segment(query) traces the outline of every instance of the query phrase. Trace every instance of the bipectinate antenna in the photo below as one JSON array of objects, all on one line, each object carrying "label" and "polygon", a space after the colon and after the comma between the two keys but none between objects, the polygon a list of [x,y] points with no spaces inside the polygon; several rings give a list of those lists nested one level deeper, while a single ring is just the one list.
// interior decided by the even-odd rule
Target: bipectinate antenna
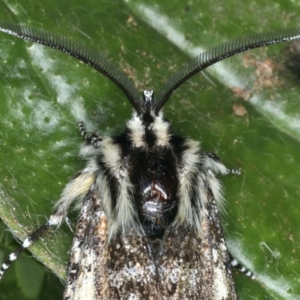
[{"label": "bipectinate antenna", "polygon": [[22,39],[41,44],[68,54],[89,65],[104,75],[117,85],[124,93],[134,108],[139,113],[141,113],[141,104],[140,97],[130,80],[118,67],[99,53],[65,37],[60,36],[43,30],[34,29],[21,25],[0,21],[0,31],[4,32]]},{"label": "bipectinate antenna", "polygon": [[177,88],[191,77],[197,73],[216,63],[236,54],[252,49],[268,45],[289,41],[300,38],[300,28],[295,28],[293,29],[282,30],[271,32],[247,36],[229,41],[204,52],[195,57],[176,72],[168,79],[162,89],[158,92],[154,111],[156,115],[162,108],[173,92]]}]

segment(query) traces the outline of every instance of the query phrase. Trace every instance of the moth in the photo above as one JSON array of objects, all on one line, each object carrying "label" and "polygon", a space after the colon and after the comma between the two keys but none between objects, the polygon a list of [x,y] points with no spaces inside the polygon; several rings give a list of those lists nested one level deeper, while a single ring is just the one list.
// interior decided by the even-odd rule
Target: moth
[{"label": "moth", "polygon": [[163,117],[162,108],[176,89],[194,75],[219,61],[250,49],[292,40],[300,38],[300,28],[272,32],[244,37],[227,42],[202,53],[190,61],[171,76],[156,95],[151,89],[138,93],[129,79],[118,67],[98,53],[69,39],[42,30],[32,29],[22,25],[0,22],[0,31],[22,39],[41,44],[68,54],[89,65],[107,77],[121,89],[132,106],[134,111],[123,132],[112,137],[102,137],[95,133],[87,132],[82,121],[78,123],[80,132],[85,141],[80,151],[80,156],[87,161],[86,166],[67,184],[55,206],[54,211],[47,222],[25,239],[19,249],[12,253],[0,269],[0,278],[23,250],[28,248],[51,227],[59,226],[67,217],[70,207],[76,202],[80,209],[78,220],[71,249],[68,269],[65,284],[64,300],[84,299],[88,300],[103,299],[238,299],[231,270],[232,262],[226,246],[219,211],[224,204],[221,186],[217,175],[239,174],[236,170],[225,167],[216,154],[203,151],[198,142],[173,133],[170,122]]}]

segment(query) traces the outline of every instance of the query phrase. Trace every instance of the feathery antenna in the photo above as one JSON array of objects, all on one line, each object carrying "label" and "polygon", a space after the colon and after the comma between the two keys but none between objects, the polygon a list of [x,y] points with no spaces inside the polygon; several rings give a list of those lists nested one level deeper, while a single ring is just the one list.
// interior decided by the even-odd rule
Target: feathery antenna
[{"label": "feathery antenna", "polygon": [[216,63],[236,54],[252,49],[268,45],[289,41],[300,38],[300,28],[296,28],[292,29],[282,30],[266,33],[258,34],[247,36],[229,41],[204,52],[195,57],[181,68],[168,79],[162,89],[158,92],[155,107],[155,113],[158,114],[173,92],[177,88],[191,77],[197,73]]},{"label": "feathery antenna", "polygon": [[42,30],[34,29],[21,25],[0,21],[0,31],[4,32],[22,39],[31,41],[36,43],[41,44],[68,54],[89,65],[107,77],[119,87],[124,93],[134,108],[139,113],[141,113],[141,104],[140,97],[130,80],[118,67],[103,56],[101,54],[67,38]]}]

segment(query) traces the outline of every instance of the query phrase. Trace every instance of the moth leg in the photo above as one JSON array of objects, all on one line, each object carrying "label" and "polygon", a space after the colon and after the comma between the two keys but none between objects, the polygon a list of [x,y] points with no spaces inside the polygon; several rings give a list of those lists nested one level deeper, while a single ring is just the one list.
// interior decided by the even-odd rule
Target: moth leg
[{"label": "moth leg", "polygon": [[230,263],[231,267],[235,268],[236,269],[240,272],[245,274],[248,277],[252,279],[255,279],[256,278],[254,274],[248,269],[241,264],[230,254]]},{"label": "moth leg", "polygon": [[8,259],[2,264],[0,271],[0,279],[2,278],[5,272],[9,267],[13,261],[15,261],[18,257],[24,250],[28,248],[36,241],[51,227],[55,226],[59,227],[62,222],[67,219],[67,214],[72,203],[76,199],[82,194],[87,193],[94,181],[93,169],[89,167],[78,173],[76,177],[70,182],[67,185],[62,193],[61,198],[56,202],[54,213],[50,216],[49,220],[30,235],[25,239],[20,247],[15,251],[10,254]]},{"label": "moth leg", "polygon": [[218,174],[226,175],[230,174],[239,175],[241,174],[241,171],[237,169],[228,168],[222,163],[220,159],[215,153],[209,152],[202,152],[203,162],[205,168],[211,170],[213,173]]},{"label": "moth leg", "polygon": [[23,251],[31,246],[35,241],[39,239],[39,237],[43,235],[44,233],[51,225],[49,225],[49,220],[48,222],[44,224],[38,229],[25,239],[20,247],[15,251],[10,254],[8,259],[2,264],[0,271],[0,278],[1,280],[6,270],[9,268],[13,261],[15,261]]},{"label": "moth leg", "polygon": [[101,143],[103,139],[100,137],[95,133],[89,133],[86,131],[84,123],[81,120],[79,123],[78,121],[78,126],[80,133],[84,138],[86,142],[86,145],[92,146],[97,149],[98,148],[101,146]]},{"label": "moth leg", "polygon": [[12,262],[16,260],[23,251],[28,248],[42,236],[43,236],[46,231],[51,227],[54,226],[58,226],[61,222],[63,217],[56,211],[55,213],[50,216],[49,220],[26,238],[25,239],[20,247],[9,255],[9,257],[2,265],[0,271],[0,278],[1,280],[5,272],[9,267],[12,263]]}]

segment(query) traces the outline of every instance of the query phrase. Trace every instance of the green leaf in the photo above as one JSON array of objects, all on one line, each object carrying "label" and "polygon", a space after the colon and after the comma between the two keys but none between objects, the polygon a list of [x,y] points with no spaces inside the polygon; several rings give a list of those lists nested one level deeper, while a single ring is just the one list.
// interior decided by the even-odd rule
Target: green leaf
[{"label": "green leaf", "polygon": [[[299,87],[281,71],[284,44],[249,52],[232,58],[207,70],[205,76],[197,75],[175,91],[165,109],[165,113],[178,133],[202,141],[203,150],[216,152],[227,166],[242,169],[242,176],[223,178],[227,204],[223,222],[229,247],[234,256],[257,275],[255,282],[240,274],[235,274],[240,299],[296,299],[300,294],[298,275],[299,255],[299,216],[300,176],[299,125]],[[85,165],[76,156],[82,140],[76,127],[76,121],[83,120],[90,130],[99,130],[103,136],[121,131],[132,110],[122,93],[102,75],[64,54],[1,33],[0,38],[0,210],[1,218],[16,237],[22,239],[46,221],[63,188],[71,177]],[[299,7],[276,0],[271,3],[257,2],[217,1],[209,3],[205,1],[118,1],[34,1],[6,1],[1,1],[0,18],[65,35],[103,53],[129,75],[139,90],[160,88],[164,80],[191,57],[208,48],[232,38],[253,33],[298,26]],[[64,279],[72,234],[64,225],[30,248],[34,256],[60,277]],[[8,271],[2,282],[0,299],[18,299],[11,287],[13,269]],[[47,275],[41,290],[51,297],[47,283],[52,280]],[[241,116],[237,116],[237,108],[247,112]],[[22,281],[19,276],[14,278],[19,286]],[[72,222],[76,225],[76,212]]]},{"label": "green leaf", "polygon": [[[45,273],[45,269],[39,264],[37,262],[33,263],[31,259],[24,255],[25,256],[21,256],[16,267],[17,278],[20,288],[22,292],[26,297],[26,298],[33,299],[37,298],[41,292],[42,285],[44,278]],[[30,289],[27,288],[30,287]]]}]

